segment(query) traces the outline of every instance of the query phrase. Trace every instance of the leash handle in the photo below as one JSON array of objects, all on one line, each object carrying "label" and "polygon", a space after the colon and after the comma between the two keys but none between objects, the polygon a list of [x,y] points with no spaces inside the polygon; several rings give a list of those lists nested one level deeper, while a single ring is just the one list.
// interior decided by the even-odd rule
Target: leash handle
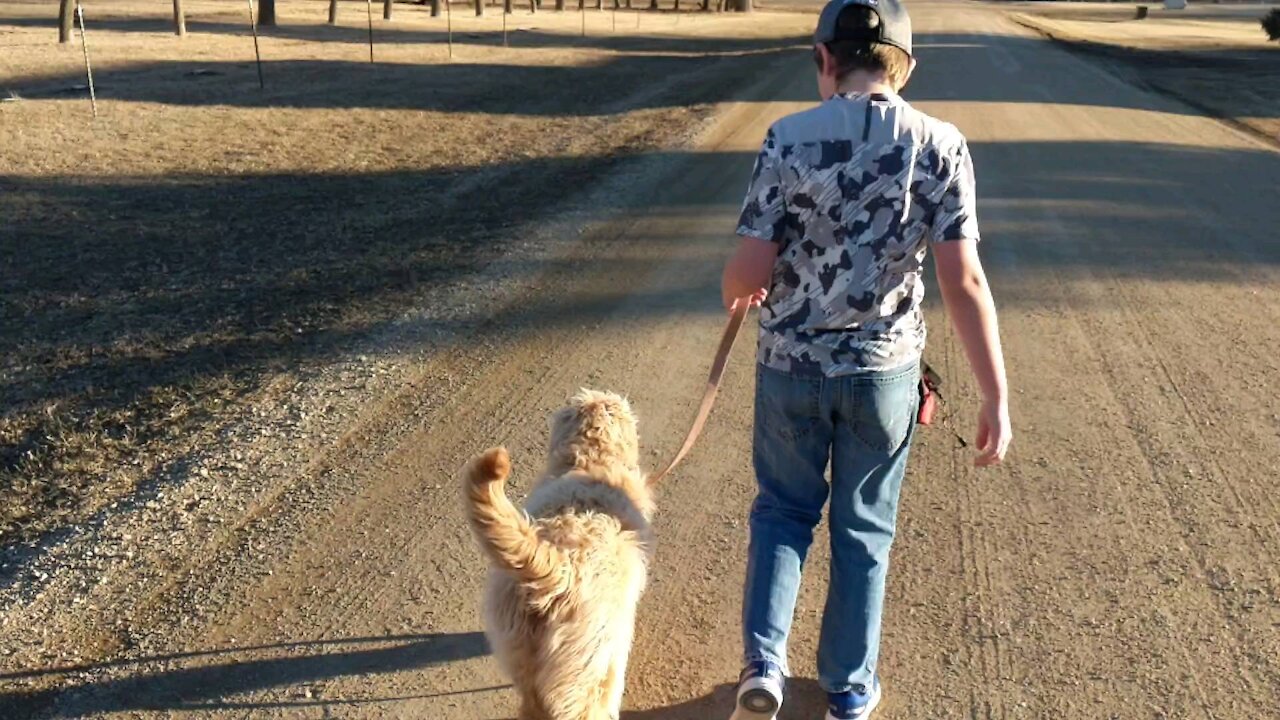
[{"label": "leash handle", "polygon": [[730,317],[722,335],[710,372],[706,387],[695,419],[680,449],[669,463],[658,473],[649,477],[648,483],[651,487],[664,479],[674,468],[682,462],[695,444],[705,425],[715,401],[731,351],[749,312],[750,303],[746,297],[740,298]]}]

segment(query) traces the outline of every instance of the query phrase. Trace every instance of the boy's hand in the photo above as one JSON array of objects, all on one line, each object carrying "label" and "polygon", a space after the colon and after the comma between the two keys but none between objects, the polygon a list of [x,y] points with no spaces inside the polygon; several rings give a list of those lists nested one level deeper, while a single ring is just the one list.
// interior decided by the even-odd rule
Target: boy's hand
[{"label": "boy's hand", "polygon": [[726,308],[729,313],[733,313],[738,307],[741,302],[747,302],[749,307],[760,307],[767,297],[768,291],[766,288],[759,288],[749,295],[730,300]]},{"label": "boy's hand", "polygon": [[984,402],[981,407],[978,422],[976,445],[980,454],[975,460],[975,466],[981,467],[992,466],[1002,462],[1011,443],[1012,437],[1011,423],[1007,403],[1003,402]]}]

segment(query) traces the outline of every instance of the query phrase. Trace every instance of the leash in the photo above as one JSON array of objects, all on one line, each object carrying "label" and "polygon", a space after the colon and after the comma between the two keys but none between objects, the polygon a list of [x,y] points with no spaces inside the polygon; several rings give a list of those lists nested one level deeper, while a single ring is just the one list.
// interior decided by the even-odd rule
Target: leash
[{"label": "leash", "polygon": [[[714,405],[730,354],[750,309],[750,304],[744,300],[733,311],[723,332],[697,413],[681,447],[669,463],[659,472],[649,477],[648,484],[652,486],[660,482],[684,460],[695,444],[703,430]],[[950,413],[938,413],[938,406],[942,404],[941,377],[926,363],[922,363],[921,384],[922,405],[916,421],[925,426],[939,424],[952,435],[960,447],[967,447],[969,443],[953,428]]]},{"label": "leash", "polygon": [[682,462],[695,444],[705,425],[716,399],[730,353],[745,321],[751,305],[743,297],[732,313],[725,328],[711,368],[706,387],[695,419],[680,449],[666,467],[648,479],[648,485],[655,485],[663,479]]}]

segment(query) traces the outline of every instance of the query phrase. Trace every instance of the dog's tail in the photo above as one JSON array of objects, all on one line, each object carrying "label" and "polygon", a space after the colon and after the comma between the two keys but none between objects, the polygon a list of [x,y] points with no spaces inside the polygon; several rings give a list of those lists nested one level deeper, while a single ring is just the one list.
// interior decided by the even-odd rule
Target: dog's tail
[{"label": "dog's tail", "polygon": [[494,448],[475,458],[468,466],[464,480],[468,516],[474,534],[482,548],[497,565],[517,575],[526,586],[544,593],[557,593],[563,590],[568,578],[564,576],[567,566],[558,547],[541,539],[525,514],[515,508],[504,493],[504,486],[510,472],[510,460],[506,449]]}]

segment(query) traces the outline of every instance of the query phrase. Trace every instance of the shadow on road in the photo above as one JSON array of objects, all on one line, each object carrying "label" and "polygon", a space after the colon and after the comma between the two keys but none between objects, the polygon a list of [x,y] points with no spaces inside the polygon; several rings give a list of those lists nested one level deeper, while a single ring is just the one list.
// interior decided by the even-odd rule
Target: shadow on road
[{"label": "shadow on road", "polygon": [[[52,713],[57,717],[142,710],[200,709],[261,709],[284,706],[342,705],[437,696],[376,697],[355,699],[334,697],[315,698],[305,697],[294,702],[253,703],[228,700],[243,693],[317,683],[343,676],[365,676],[419,669],[484,656],[489,652],[481,632],[396,636],[285,643],[267,646],[196,652],[85,666],[55,668],[0,675],[0,683],[110,670],[106,678],[66,681],[56,692],[0,690],[0,708],[5,708],[5,719]],[[74,712],[68,716],[59,713],[57,705],[59,698],[74,698]],[[281,655],[268,658],[260,657],[265,651]]]},{"label": "shadow on road", "polygon": [[[691,720],[703,718],[726,718],[734,711],[735,685],[724,683],[702,697],[659,708],[636,711],[624,711],[620,720]],[[826,710],[826,696],[816,682],[809,679],[788,679],[786,700],[779,716],[780,720],[797,720],[822,717]]]},{"label": "shadow on road", "polygon": [[[195,106],[412,109],[443,112],[570,116],[613,114],[623,111],[681,106],[692,101],[679,93],[658,93],[624,108],[614,104],[646,76],[690,77],[712,63],[741,63],[744,55],[769,63],[802,56],[809,41],[804,37],[773,39],[738,39],[660,36],[579,38],[539,32],[520,32],[511,43],[518,48],[584,44],[619,52],[601,63],[588,65],[519,65],[459,62],[443,64],[368,63],[350,59],[272,59],[269,49],[264,55],[267,90],[259,92],[253,62],[210,62],[184,61],[138,63],[95,71],[99,99]],[[1199,114],[1192,106],[1167,102],[1150,93],[1096,93],[1089,83],[1039,84],[1027,77],[1050,77],[1063,72],[1079,72],[1080,65],[1067,52],[1043,53],[1049,41],[1038,37],[931,32],[914,38],[922,68],[903,94],[912,101],[961,100],[967,102],[1048,103]],[[1090,51],[1151,72],[1195,72],[1209,68],[1250,77],[1258,67],[1271,67],[1274,53],[1185,51],[1080,46]],[[12,89],[27,98],[64,97],[84,84],[80,73],[14,80]],[[1237,101],[1225,94],[1217,111],[1223,116],[1280,117],[1280,104],[1258,104],[1241,92]],[[298,40],[366,42],[363,29],[305,26],[277,32],[299,34]],[[804,81],[744,98],[755,101],[808,102],[815,98],[812,84]],[[742,98],[740,86],[700,87],[696,103],[722,102]],[[990,83],[957,82],[953,73],[985,64],[992,70]],[[444,34],[387,31],[390,41],[444,43]],[[570,86],[576,91],[549,104],[536,101],[539,89]],[[475,33],[466,41],[501,45],[501,33]],[[152,20],[106,20],[122,29],[151,27]],[[36,23],[22,18],[5,21],[11,24]],[[482,82],[487,92],[475,93],[477,82]]]},{"label": "shadow on road", "polygon": [[[514,229],[559,211],[562,188],[584,186],[627,160],[608,156],[520,160],[497,167],[339,175],[292,175],[132,178],[0,176],[0,209],[7,231],[0,248],[0,310],[21,323],[0,322],[0,337],[10,367],[0,378],[0,399],[11,434],[0,443],[0,471],[17,471],[25,456],[66,428],[89,422],[101,438],[145,439],[149,428],[162,428],[174,402],[253,389],[227,380],[335,355],[421,297],[424,290],[442,283],[462,283],[501,254]],[[1273,153],[1134,143],[1072,142],[973,143],[979,177],[986,252],[1067,237],[1054,253],[1018,252],[1021,274],[1052,262],[1054,273],[1091,269],[1158,280],[1235,281],[1243,267],[1280,264],[1280,246],[1256,236],[1269,215],[1280,225],[1279,210],[1255,205],[1256,182],[1280,182],[1280,164]],[[607,316],[632,293],[620,287],[611,296],[583,297],[552,293],[508,316],[456,315],[434,323],[444,332],[489,327],[498,337],[514,328],[584,322]],[[615,196],[593,211],[644,212],[648,222],[692,212],[734,214],[739,190],[722,187],[707,195],[691,181],[653,196]],[[754,154],[668,152],[666,161],[694,179],[701,169],[738,166],[745,178]],[[435,196],[482,172],[489,176],[447,203],[406,203],[403,198]],[[573,271],[557,260],[517,268],[524,277]],[[1211,227],[1198,224],[1189,208],[1211,206],[1221,220]],[[1085,240],[1106,230],[1106,256],[1082,251]],[[493,189],[509,178],[522,178],[520,201]],[[288,221],[242,210],[254,207],[289,207]],[[612,263],[634,263],[637,277],[649,272],[653,263],[620,257]],[[669,312],[671,305],[656,298],[643,306],[654,314]],[[704,292],[714,305],[714,288],[689,287],[685,300]],[[1037,303],[1037,298],[1006,297],[1003,304]]]}]

